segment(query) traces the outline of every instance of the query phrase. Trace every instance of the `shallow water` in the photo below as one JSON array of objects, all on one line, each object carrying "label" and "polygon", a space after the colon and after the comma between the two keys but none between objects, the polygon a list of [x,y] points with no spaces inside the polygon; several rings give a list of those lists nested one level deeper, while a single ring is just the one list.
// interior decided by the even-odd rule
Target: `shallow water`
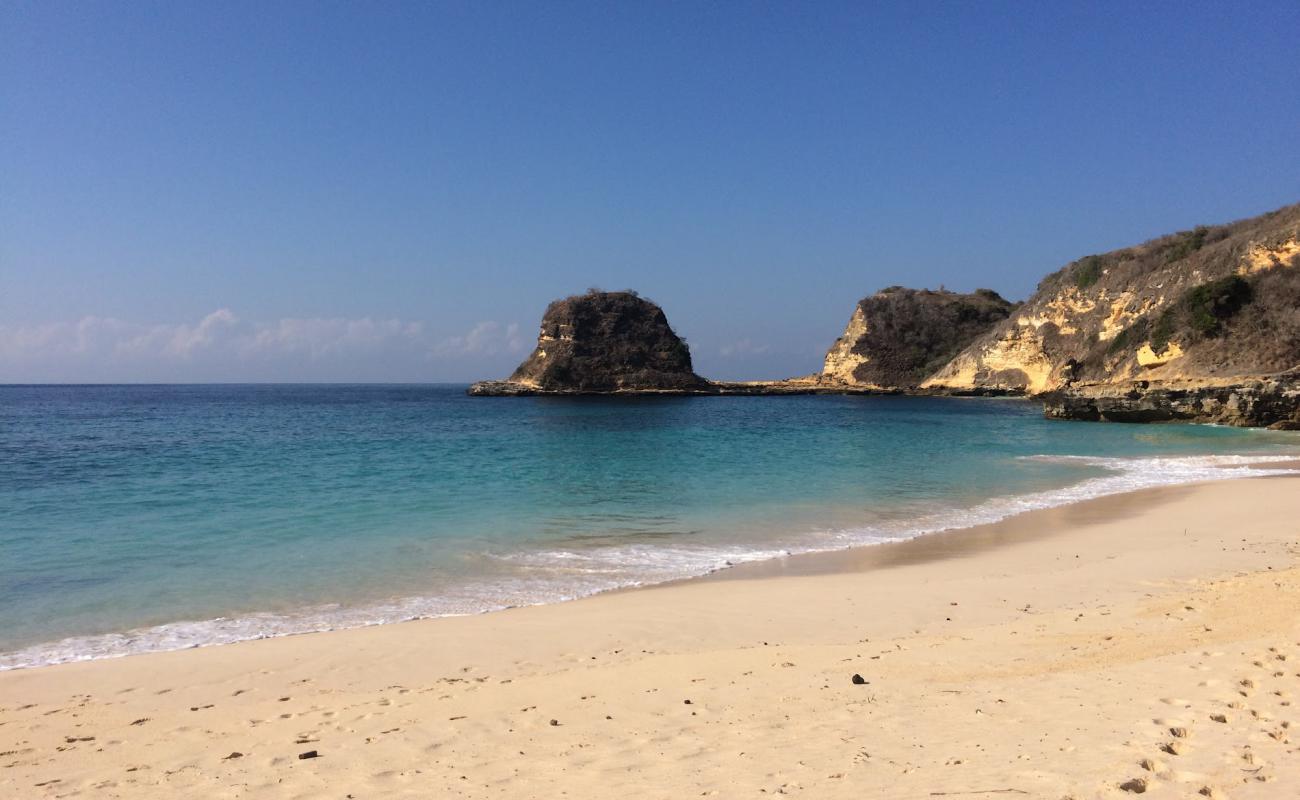
[{"label": "shallow water", "polygon": [[783,553],[866,544],[989,521],[1019,512],[1133,488],[1268,472],[1271,460],[1300,456],[1300,438],[1293,434],[1199,426],[1129,426],[1045,421],[1035,403],[1009,400],[883,397],[468,398],[462,386],[0,386],[0,669],[560,600],[615,587],[663,581]]}]

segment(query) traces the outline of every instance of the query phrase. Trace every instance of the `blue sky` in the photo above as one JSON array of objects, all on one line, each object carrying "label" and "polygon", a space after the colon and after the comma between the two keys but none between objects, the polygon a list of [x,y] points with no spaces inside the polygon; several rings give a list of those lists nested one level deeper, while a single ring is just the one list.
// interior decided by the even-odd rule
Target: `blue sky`
[{"label": "blue sky", "polygon": [[351,3],[8,3],[0,9],[0,381],[389,380],[456,381],[505,375],[527,351],[547,301],[594,286],[637,289],[663,306],[706,376],[777,377],[813,371],[860,297],[890,284],[994,289],[1024,299],[1043,275],[1072,259],[1206,222],[1230,221],[1300,200],[1300,105],[1297,101],[1299,4],[1283,3]]}]

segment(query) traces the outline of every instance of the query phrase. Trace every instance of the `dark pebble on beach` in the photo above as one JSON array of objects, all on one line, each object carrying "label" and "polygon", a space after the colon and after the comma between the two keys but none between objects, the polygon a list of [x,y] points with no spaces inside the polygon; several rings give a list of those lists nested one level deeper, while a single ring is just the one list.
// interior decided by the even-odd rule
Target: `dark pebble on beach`
[{"label": "dark pebble on beach", "polygon": [[560,722],[556,719],[551,719],[548,723],[552,726],[559,726]]},{"label": "dark pebble on beach", "polygon": [[235,759],[242,758],[244,754],[237,751],[233,751],[222,760],[230,760]]},{"label": "dark pebble on beach", "polygon": [[684,702],[685,705],[691,705],[692,703],[693,702],[689,699],[685,699]]},{"label": "dark pebble on beach", "polygon": [[851,678],[852,684],[857,685],[863,685],[869,683],[859,674],[855,673]]},{"label": "dark pebble on beach", "polygon": [[313,759],[319,757],[319,752],[315,750],[311,750],[299,754],[298,757],[299,760]]}]

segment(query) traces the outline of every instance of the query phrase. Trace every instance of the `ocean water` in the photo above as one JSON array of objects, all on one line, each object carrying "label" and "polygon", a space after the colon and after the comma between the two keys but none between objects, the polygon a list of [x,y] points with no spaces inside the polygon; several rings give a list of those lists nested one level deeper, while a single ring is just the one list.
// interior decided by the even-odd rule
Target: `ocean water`
[{"label": "ocean water", "polygon": [[1275,472],[1300,454],[1298,434],[1201,426],[1130,426],[1045,421],[1036,403],[1012,400],[884,397],[468,398],[462,386],[0,386],[0,669],[558,601],[609,589],[701,574],[743,561],[895,540],[1133,488]]}]

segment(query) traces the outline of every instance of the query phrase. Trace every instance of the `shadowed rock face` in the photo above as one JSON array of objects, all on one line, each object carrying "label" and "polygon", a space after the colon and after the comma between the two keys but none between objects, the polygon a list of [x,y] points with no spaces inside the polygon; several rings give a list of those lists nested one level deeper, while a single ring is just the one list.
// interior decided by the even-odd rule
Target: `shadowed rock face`
[{"label": "shadowed rock face", "polygon": [[551,302],[544,314],[536,348],[503,385],[494,383],[506,393],[551,392],[569,393],[629,391],[688,391],[702,389],[708,384],[693,371],[690,353],[686,343],[674,333],[659,306],[630,292],[590,292]]},{"label": "shadowed rock face", "polygon": [[845,331],[828,352],[821,375],[823,380],[848,386],[914,388],[979,336],[986,333],[1008,317],[1016,307],[991,290],[982,289],[970,294],[890,287],[860,301]]}]

